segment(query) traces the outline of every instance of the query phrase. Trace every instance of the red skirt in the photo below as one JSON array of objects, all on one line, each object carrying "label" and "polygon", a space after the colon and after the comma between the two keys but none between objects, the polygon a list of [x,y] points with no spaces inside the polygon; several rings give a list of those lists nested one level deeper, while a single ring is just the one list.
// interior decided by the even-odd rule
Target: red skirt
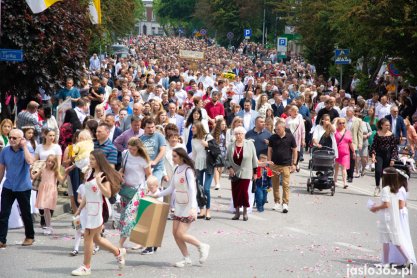
[{"label": "red skirt", "polygon": [[235,182],[232,182],[232,190],[233,204],[234,208],[241,207],[250,207],[249,200],[248,190],[251,179],[240,179]]}]

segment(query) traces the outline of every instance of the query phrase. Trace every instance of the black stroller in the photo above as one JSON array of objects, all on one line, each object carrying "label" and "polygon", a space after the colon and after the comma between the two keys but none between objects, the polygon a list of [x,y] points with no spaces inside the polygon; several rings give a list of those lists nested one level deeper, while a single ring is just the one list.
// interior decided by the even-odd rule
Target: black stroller
[{"label": "black stroller", "polygon": [[334,175],[335,159],[335,151],[331,148],[322,146],[321,148],[313,147],[311,153],[312,158],[309,162],[310,176],[307,181],[307,190],[310,194],[314,194],[314,190],[318,189],[319,191],[331,189],[331,196],[333,196],[335,192],[335,185],[333,175]]}]

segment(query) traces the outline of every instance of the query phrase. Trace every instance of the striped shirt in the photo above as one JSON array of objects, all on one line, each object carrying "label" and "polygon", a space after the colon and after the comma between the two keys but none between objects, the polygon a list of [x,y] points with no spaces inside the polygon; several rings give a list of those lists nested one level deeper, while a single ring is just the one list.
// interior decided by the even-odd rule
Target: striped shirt
[{"label": "striped shirt", "polygon": [[23,111],[19,113],[17,117],[17,122],[16,124],[17,128],[22,129],[22,127],[27,126],[33,126],[35,129],[37,135],[40,135],[41,133],[41,126],[36,115],[36,114],[31,113],[28,111]]},{"label": "striped shirt", "polygon": [[102,150],[106,157],[109,163],[115,165],[117,164],[117,160],[118,154],[116,147],[113,144],[110,139],[108,139],[102,144],[101,145],[97,139],[94,143],[94,149],[96,150],[98,149]]}]

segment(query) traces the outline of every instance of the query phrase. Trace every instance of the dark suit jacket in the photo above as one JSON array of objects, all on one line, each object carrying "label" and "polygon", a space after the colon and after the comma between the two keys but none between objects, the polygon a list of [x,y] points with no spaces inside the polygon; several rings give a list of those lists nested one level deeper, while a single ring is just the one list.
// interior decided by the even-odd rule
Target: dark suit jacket
[{"label": "dark suit jacket", "polygon": [[274,103],[271,105],[274,113],[275,118],[276,117],[281,117],[281,115],[284,111],[284,107],[282,103],[278,106],[276,105],[278,104]]},{"label": "dark suit jacket", "polygon": [[[398,138],[402,137],[406,138],[407,136],[407,132],[404,120],[401,116],[398,115],[397,117],[396,128],[394,132],[393,132],[395,137]],[[385,118],[389,120],[392,127],[392,117],[391,115],[387,115]]]},{"label": "dark suit jacket", "polygon": [[122,130],[118,127],[115,127],[114,133],[113,136],[112,141],[113,143],[115,139],[122,134]]}]

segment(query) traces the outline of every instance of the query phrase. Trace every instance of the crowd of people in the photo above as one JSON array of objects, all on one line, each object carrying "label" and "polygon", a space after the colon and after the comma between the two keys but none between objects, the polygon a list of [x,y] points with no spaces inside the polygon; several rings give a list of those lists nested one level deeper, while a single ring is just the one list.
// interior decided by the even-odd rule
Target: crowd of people
[{"label": "crowd of people", "polygon": [[[0,181],[4,176],[0,217],[0,247],[6,248],[7,227],[13,203],[17,198],[26,232],[25,247],[34,243],[32,212],[39,210],[45,235],[53,234],[51,220],[56,204],[58,182],[67,184],[73,213],[80,216],[84,237],[84,263],[72,275],[86,275],[91,273],[91,255],[95,249],[93,243],[114,253],[120,266],[124,266],[125,242],[135,224],[135,215],[141,198],[147,195],[157,198],[166,197],[173,210],[173,235],[184,258],[174,265],[180,268],[192,264],[186,243],[197,246],[202,264],[207,258],[210,246],[186,233],[192,223],[197,219],[211,220],[211,190],[221,189],[220,179],[223,172],[229,176],[232,193],[231,207],[235,215],[230,219],[247,221],[254,206],[259,213],[265,211],[268,191],[273,190],[272,210],[289,213],[290,175],[300,171],[300,164],[311,147],[330,147],[336,152],[334,181],[345,190],[354,179],[375,171],[375,196],[383,195],[383,201],[388,203],[389,192],[379,184],[388,168],[399,162],[413,169],[415,163],[417,142],[417,94],[414,89],[395,84],[392,77],[385,73],[376,81],[377,89],[369,98],[359,95],[356,89],[359,81],[355,75],[347,88],[341,88],[336,78],[325,79],[315,71],[315,67],[296,57],[285,61],[277,61],[276,50],[267,50],[254,43],[243,43],[233,52],[201,40],[184,38],[142,36],[126,42],[130,53],[128,57],[99,57],[95,54],[85,69],[85,76],[68,77],[63,88],[50,97],[43,92],[31,99],[12,99],[4,109],[16,112],[0,123]],[[102,223],[107,221],[106,208],[111,208],[114,199],[121,204],[120,239],[118,248],[102,237]],[[196,62],[178,57],[181,49],[204,51],[205,60]],[[62,121],[53,116],[64,101],[70,101],[72,108],[67,110]],[[143,248],[142,254],[153,254],[157,247],[134,245],[134,249]],[[79,231],[72,255],[78,254],[81,235]],[[411,254],[398,247],[402,255],[410,262]],[[396,194],[398,189],[383,181]],[[342,183],[337,182],[341,171]]]}]

